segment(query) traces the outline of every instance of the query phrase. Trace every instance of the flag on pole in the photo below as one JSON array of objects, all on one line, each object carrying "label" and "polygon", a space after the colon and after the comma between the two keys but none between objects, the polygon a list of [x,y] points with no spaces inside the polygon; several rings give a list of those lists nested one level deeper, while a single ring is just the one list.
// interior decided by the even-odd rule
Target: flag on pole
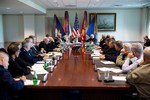
[{"label": "flag on pole", "polygon": [[79,23],[77,13],[76,14],[74,24],[72,36],[75,37],[80,35],[79,28]]},{"label": "flag on pole", "polygon": [[94,34],[95,36],[96,32],[96,15],[95,13],[92,19],[92,21],[89,26],[86,33],[90,38],[91,34]]},{"label": "flag on pole", "polygon": [[64,36],[65,35],[64,30],[59,20],[56,15],[54,15],[55,23],[54,25],[57,25],[55,27],[55,31],[56,29],[60,31],[61,35]]},{"label": "flag on pole", "polygon": [[65,11],[64,20],[64,31],[67,36],[69,36],[70,32],[69,34],[70,25],[69,20],[69,16],[68,11]]},{"label": "flag on pole", "polygon": [[86,40],[86,35],[87,23],[87,11],[84,11],[84,18],[82,24],[81,33],[81,37],[80,37],[82,42],[85,42]]}]

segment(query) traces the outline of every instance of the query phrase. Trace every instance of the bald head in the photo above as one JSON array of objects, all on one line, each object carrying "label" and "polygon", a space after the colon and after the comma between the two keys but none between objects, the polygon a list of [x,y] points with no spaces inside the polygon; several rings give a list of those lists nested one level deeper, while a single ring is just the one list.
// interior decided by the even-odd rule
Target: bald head
[{"label": "bald head", "polygon": [[9,65],[8,61],[9,59],[8,55],[4,52],[1,51],[0,54],[0,65],[1,65],[6,69],[8,69],[8,65]]},{"label": "bald head", "polygon": [[91,34],[90,38],[91,36],[92,40],[94,38],[94,34]]},{"label": "bald head", "polygon": [[49,43],[49,39],[50,38],[46,37],[42,40],[47,44]]},{"label": "bald head", "polygon": [[150,64],[150,47],[146,47],[144,50],[143,55],[144,62],[149,62]]}]

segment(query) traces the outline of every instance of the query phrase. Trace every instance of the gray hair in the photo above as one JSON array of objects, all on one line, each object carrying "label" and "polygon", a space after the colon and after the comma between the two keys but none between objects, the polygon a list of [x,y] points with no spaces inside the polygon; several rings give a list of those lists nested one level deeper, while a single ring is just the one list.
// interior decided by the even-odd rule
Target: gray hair
[{"label": "gray hair", "polygon": [[25,46],[25,48],[29,46],[33,46],[31,45],[33,44],[28,41],[23,41],[22,44],[23,49]]},{"label": "gray hair", "polygon": [[133,51],[141,55],[142,55],[143,51],[143,47],[142,44],[138,43],[133,43],[131,49]]},{"label": "gray hair", "polygon": [[125,43],[124,45],[123,43],[123,48],[127,50],[127,51],[131,51],[131,44],[129,43]]}]

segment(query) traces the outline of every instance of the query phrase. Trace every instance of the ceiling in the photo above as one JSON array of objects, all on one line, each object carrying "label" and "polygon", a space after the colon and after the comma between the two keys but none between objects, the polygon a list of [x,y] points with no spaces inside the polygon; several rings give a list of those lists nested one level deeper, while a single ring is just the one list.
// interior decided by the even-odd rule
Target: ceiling
[{"label": "ceiling", "polygon": [[97,9],[114,8],[118,8],[116,9],[125,8],[141,8],[145,7],[150,6],[150,0],[0,0],[0,14],[45,14],[47,9]]}]

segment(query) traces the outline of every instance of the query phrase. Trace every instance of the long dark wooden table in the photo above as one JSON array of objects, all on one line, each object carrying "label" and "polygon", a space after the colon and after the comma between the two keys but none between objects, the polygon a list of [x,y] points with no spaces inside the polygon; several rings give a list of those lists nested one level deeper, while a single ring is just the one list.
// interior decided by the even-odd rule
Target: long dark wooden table
[{"label": "long dark wooden table", "polygon": [[34,86],[25,86],[25,91],[31,94],[33,93],[35,94],[36,92],[36,97],[40,98],[41,96],[42,98],[41,92],[42,91],[47,91],[42,93],[46,93],[42,95],[50,94],[48,95],[46,96],[50,96],[51,93],[55,99],[51,99],[53,100],[58,99],[58,100],[62,100],[63,96],[62,95],[65,90],[78,90],[81,92],[83,100],[99,100],[100,98],[103,100],[105,97],[105,100],[111,98],[111,100],[112,100],[122,99],[122,98],[120,95],[131,92],[131,93],[135,91],[135,88],[127,83],[123,84],[104,84],[103,82],[99,82],[97,78],[97,72],[95,72],[93,64],[89,54],[89,53],[84,52],[86,51],[85,48],[81,48],[81,51],[79,52],[72,51],[70,50],[66,51],[63,55],[63,59],[61,59],[57,65],[52,73],[49,73],[48,78],[48,80],[44,83],[41,82],[40,85]]}]

